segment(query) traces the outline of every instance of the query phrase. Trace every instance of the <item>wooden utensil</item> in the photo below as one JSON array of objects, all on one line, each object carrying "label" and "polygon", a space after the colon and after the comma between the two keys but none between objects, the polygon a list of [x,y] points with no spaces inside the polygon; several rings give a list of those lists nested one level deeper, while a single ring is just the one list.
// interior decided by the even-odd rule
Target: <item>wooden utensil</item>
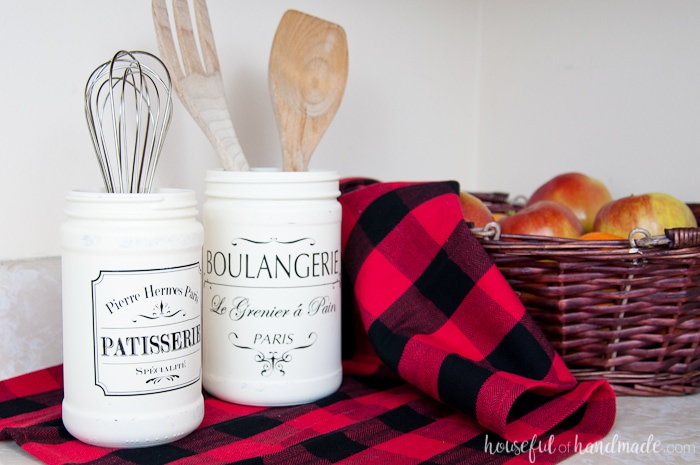
[{"label": "wooden utensil", "polygon": [[339,25],[293,10],[288,10],[283,16],[279,24],[273,41],[269,65],[269,84],[283,151],[283,167],[285,171],[306,171],[312,154],[333,118],[341,102],[347,80],[348,68],[348,51],[345,32]]},{"label": "wooden utensil", "polygon": [[[179,98],[215,148],[225,170],[248,170],[249,166],[238,140],[228,108],[211,26],[205,0],[194,0],[194,10],[200,46],[198,47],[195,38],[187,0],[173,0],[173,15],[182,64],[179,60],[173,33],[171,29],[166,0],[152,0],[152,7],[158,46],[171,75],[174,88]],[[201,46],[201,58],[199,51]]]}]

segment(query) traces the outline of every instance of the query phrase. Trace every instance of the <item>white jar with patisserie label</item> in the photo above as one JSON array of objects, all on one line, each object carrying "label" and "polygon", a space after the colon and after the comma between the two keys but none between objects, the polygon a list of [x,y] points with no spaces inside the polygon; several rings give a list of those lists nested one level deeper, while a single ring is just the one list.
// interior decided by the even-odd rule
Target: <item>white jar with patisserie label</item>
[{"label": "white jar with patisserie label", "polygon": [[254,170],[247,172],[212,170],[207,173],[203,221],[205,232],[203,256],[203,385],[208,392],[225,401],[257,406],[280,406],[312,402],[335,392],[342,382],[341,347],[341,207],[339,201],[339,179],[337,173],[324,171],[284,172],[273,170]]},{"label": "white jar with patisserie label", "polygon": [[204,413],[201,379],[201,352],[202,338],[201,315],[202,294],[201,255],[204,229],[197,219],[196,199],[193,190],[159,189],[149,193],[107,193],[99,191],[72,191],[67,196],[66,221],[61,225],[62,272],[64,398],[62,407],[63,421],[68,431],[80,441],[99,446],[122,448],[145,447],[172,442],[192,432],[202,421]]}]

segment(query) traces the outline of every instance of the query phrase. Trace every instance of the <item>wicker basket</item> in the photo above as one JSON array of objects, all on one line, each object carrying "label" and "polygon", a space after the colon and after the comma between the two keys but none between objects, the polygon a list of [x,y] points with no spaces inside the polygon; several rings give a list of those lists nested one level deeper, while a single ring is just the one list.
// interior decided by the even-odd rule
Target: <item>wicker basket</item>
[{"label": "wicker basket", "polygon": [[700,389],[700,229],[669,229],[666,236],[654,237],[645,236],[631,241],[586,241],[533,236],[504,235],[496,238],[496,232],[488,228],[473,231],[552,344],[578,379],[607,379],[619,395],[679,395],[695,393]]},{"label": "wicker basket", "polygon": [[492,213],[507,213],[511,211],[518,211],[524,207],[527,199],[523,197],[517,197],[511,200],[508,193],[498,192],[468,192],[478,198],[487,206]]}]

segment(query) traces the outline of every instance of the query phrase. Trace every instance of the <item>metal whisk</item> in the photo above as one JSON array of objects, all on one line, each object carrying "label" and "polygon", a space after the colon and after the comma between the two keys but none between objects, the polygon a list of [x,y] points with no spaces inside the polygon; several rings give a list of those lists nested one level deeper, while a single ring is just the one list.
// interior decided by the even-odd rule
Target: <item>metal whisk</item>
[{"label": "metal whisk", "polygon": [[156,166],[171,119],[172,106],[170,74],[162,61],[154,55],[140,51],[119,51],[111,60],[99,66],[89,77],[85,90],[85,109],[88,126],[107,192],[114,193],[145,193],[150,192]]}]

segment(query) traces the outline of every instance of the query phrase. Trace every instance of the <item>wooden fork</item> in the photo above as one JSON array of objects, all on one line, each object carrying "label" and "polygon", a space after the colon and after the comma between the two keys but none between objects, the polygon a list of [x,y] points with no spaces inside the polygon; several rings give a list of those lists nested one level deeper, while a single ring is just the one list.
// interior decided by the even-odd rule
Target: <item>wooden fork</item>
[{"label": "wooden fork", "polygon": [[[166,0],[152,0],[152,9],[158,45],[162,58],[170,72],[176,94],[203,131],[214,147],[221,160],[224,170],[232,171],[236,170],[241,171],[249,170],[249,166],[240,145],[229,113],[209,16],[205,0],[194,0],[194,10],[200,45],[198,48],[195,38],[189,9],[188,0],[172,0],[175,27],[182,63],[180,63],[170,22]],[[202,51],[201,58],[199,51],[200,46]]]}]

